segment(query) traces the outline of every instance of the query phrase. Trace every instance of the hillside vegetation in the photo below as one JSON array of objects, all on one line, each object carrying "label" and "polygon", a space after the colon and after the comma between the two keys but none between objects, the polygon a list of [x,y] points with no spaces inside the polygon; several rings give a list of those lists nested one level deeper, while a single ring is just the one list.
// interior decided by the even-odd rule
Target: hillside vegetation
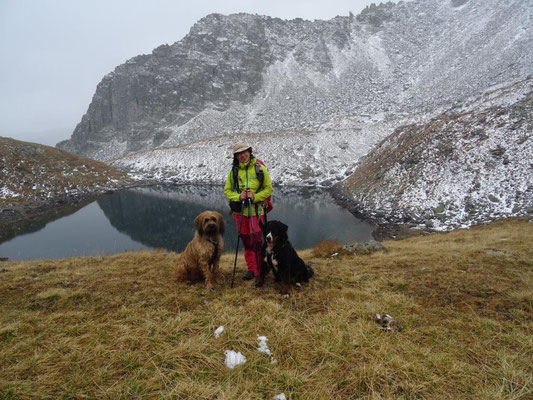
[{"label": "hillside vegetation", "polygon": [[[334,246],[301,252],[302,257],[314,263],[316,275],[311,282],[285,300],[276,291],[271,279],[261,291],[240,279],[243,266],[241,254],[235,288],[230,288],[233,255],[225,254],[221,260],[226,283],[207,293],[203,284],[189,285],[174,283],[172,273],[177,253],[149,252],[128,253],[112,256],[51,261],[7,262],[0,264],[0,399],[270,399],[281,392],[291,399],[528,399],[533,396],[533,249],[533,224],[524,220],[510,220],[464,230],[383,243],[386,249],[369,255],[346,255]],[[375,313],[390,313],[397,320],[397,329],[385,333],[374,321]],[[248,361],[232,370],[224,365],[224,350],[240,351]],[[257,335],[266,335],[273,359],[257,351]],[[213,333],[220,324],[226,328],[218,340]]]},{"label": "hillside vegetation", "polygon": [[[468,110],[473,106],[449,110],[437,116],[427,123],[408,125],[397,129],[361,159],[354,173],[336,186],[337,196],[345,198],[349,208],[356,213],[366,215],[382,223],[408,223],[432,230],[447,230],[506,217],[533,214],[533,177],[531,170],[533,155],[533,138],[532,134],[533,118],[533,79],[528,79],[513,86],[485,93],[475,111]],[[502,103],[494,106],[496,98]]]},{"label": "hillside vegetation", "polygon": [[56,205],[79,199],[85,196],[120,187],[132,182],[126,174],[108,166],[101,162],[96,161],[47,146],[34,143],[24,142],[0,136],[0,212],[0,218],[6,214],[19,214],[30,209],[45,205]]}]

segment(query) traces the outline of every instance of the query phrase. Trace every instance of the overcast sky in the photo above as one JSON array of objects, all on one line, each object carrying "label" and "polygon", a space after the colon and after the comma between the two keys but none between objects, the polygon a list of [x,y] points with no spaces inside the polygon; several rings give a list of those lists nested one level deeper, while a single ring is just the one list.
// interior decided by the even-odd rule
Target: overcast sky
[{"label": "overcast sky", "polygon": [[51,145],[68,138],[87,109],[99,81],[117,66],[136,55],[151,53],[152,49],[164,43],[171,44],[182,39],[196,21],[210,13],[230,14],[240,12],[254,13],[287,19],[299,17],[306,19],[329,19],[339,15],[357,14],[367,5],[377,0],[144,0],[0,0],[0,135]]}]

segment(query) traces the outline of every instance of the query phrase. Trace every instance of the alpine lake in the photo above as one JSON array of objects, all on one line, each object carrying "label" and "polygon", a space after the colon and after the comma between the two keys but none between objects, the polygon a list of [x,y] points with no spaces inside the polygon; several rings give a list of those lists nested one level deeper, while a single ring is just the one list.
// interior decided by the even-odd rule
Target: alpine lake
[{"label": "alpine lake", "polygon": [[[60,215],[34,226],[20,229],[16,236],[0,243],[0,257],[13,260],[52,259],[91,256],[101,256],[131,251],[160,249],[168,251],[182,252],[194,234],[194,219],[201,212],[207,210],[218,211],[226,221],[225,252],[234,252],[237,241],[237,229],[221,186],[184,185],[180,186],[151,186],[120,191],[100,197],[96,200],[64,215]],[[275,187],[272,199],[275,208],[268,214],[268,220],[280,220],[289,226],[288,236],[295,249],[309,248],[324,240],[336,240],[342,243],[363,242],[371,239],[372,225],[355,217],[348,211],[337,205],[329,194],[324,189]]]}]

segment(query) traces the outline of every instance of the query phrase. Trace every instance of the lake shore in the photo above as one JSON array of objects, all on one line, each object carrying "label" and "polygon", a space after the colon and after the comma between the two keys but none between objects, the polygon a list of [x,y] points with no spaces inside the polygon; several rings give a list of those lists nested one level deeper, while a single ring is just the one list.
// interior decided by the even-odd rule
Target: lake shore
[{"label": "lake shore", "polygon": [[[34,232],[42,228],[49,222],[74,213],[91,202],[118,191],[136,188],[189,186],[190,185],[162,183],[154,181],[127,181],[119,182],[112,187],[94,187],[75,194],[64,195],[40,200],[15,198],[10,202],[5,199],[0,203],[0,243],[9,240],[22,233]],[[357,218],[371,224],[374,228],[372,232],[372,237],[379,241],[394,239],[401,239],[428,234],[436,232],[413,224],[390,223],[385,219],[361,213],[357,205],[350,201],[344,194],[339,192],[338,187],[324,189],[334,200],[339,206],[348,211]],[[294,198],[298,198],[298,191],[294,188],[287,188]],[[317,190],[312,188],[304,187],[300,190]],[[198,185],[202,186],[213,186],[211,185]]]},{"label": "lake shore", "polygon": [[101,162],[60,150],[56,148],[35,143],[21,141],[6,137],[0,137],[0,169],[2,173],[2,180],[0,188],[0,239],[6,237],[17,231],[17,226],[31,223],[68,210],[108,192],[134,186],[139,184],[125,174]]},{"label": "lake shore", "polygon": [[[14,230],[4,233],[18,236],[8,243],[0,243],[0,255],[13,259],[60,258],[121,253],[126,249],[159,248],[171,251],[182,251],[192,236],[195,216],[207,209],[214,210],[222,214],[226,222],[225,243],[235,249],[237,238],[237,229],[229,212],[228,204],[223,194],[221,186],[205,185],[152,185],[117,191],[105,195],[55,207],[33,218],[20,220],[12,225]],[[290,228],[291,242],[296,249],[308,248],[323,240],[337,240],[342,243],[365,242],[370,240],[373,226],[352,216],[348,211],[337,205],[326,190],[313,188],[292,188],[277,187],[273,199],[275,206],[268,218],[284,221]]]},{"label": "lake shore", "polygon": [[52,221],[62,216],[69,215],[98,198],[119,190],[123,190],[143,186],[143,183],[133,184],[129,181],[121,185],[119,184],[112,187],[104,187],[92,188],[77,194],[60,196],[46,199],[32,199],[16,198],[9,201],[6,199],[1,199],[0,206],[0,243],[8,240],[14,237],[21,231],[31,231],[39,229],[44,226],[47,222]]},{"label": "lake shore", "polygon": [[425,227],[421,227],[417,224],[405,223],[400,223],[397,221],[388,220],[387,216],[383,213],[375,214],[371,214],[364,212],[362,208],[350,198],[337,186],[333,186],[327,190],[338,205],[344,208],[357,218],[367,221],[375,226],[372,235],[375,240],[379,241],[395,239],[404,239],[412,237],[431,234],[436,232]]}]

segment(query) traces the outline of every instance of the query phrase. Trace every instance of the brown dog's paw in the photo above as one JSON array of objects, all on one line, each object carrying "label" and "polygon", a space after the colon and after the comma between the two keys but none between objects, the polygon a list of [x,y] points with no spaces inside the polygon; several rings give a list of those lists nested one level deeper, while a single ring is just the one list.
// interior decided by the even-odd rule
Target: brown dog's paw
[{"label": "brown dog's paw", "polygon": [[215,287],[213,282],[212,278],[207,278],[205,282],[207,291],[214,290]]},{"label": "brown dog's paw", "polygon": [[179,265],[175,267],[174,274],[174,280],[177,282],[184,282],[188,280],[188,276],[187,272],[183,266]]},{"label": "brown dog's paw", "polygon": [[225,283],[225,276],[219,271],[218,270],[215,274],[215,278],[214,279],[216,284],[220,284],[220,285]]}]

